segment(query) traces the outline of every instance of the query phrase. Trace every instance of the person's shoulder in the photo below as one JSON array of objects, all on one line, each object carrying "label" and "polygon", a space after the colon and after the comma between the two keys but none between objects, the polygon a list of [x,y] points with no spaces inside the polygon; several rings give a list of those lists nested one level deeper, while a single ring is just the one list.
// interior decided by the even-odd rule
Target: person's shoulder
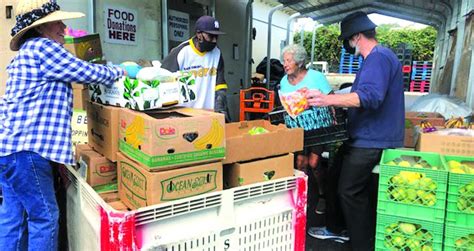
[{"label": "person's shoulder", "polygon": [[324,77],[325,77],[324,74],[319,71],[313,69],[309,69],[308,72],[309,75],[313,77],[319,77],[317,78]]}]

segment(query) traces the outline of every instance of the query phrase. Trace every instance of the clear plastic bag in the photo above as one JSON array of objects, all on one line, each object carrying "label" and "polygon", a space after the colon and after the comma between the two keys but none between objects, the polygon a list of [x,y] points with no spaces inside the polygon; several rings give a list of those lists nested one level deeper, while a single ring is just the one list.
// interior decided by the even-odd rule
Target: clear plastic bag
[{"label": "clear plastic bag", "polygon": [[460,100],[456,98],[445,95],[435,94],[430,94],[419,97],[406,111],[421,112],[436,112],[441,114],[446,119],[454,117],[462,117],[468,119],[472,116],[473,110],[467,104]]}]

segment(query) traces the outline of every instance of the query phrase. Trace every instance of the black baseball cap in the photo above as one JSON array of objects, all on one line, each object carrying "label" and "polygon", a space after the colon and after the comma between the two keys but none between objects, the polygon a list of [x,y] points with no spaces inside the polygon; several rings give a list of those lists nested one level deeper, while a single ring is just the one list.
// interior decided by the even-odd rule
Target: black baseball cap
[{"label": "black baseball cap", "polygon": [[220,27],[219,23],[214,17],[210,16],[201,16],[196,22],[195,28],[196,32],[204,32],[209,34],[218,35],[225,34],[225,32],[221,32],[219,29]]},{"label": "black baseball cap", "polygon": [[367,14],[361,11],[357,11],[346,16],[341,22],[340,29],[341,29],[341,33],[338,38],[340,40],[347,40],[351,38],[354,34],[374,29],[377,27],[368,17]]}]

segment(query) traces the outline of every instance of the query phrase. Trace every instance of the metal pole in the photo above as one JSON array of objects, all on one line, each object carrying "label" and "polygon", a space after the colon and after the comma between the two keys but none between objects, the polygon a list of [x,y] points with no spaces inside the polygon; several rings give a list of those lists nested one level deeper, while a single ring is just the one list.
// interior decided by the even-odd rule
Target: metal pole
[{"label": "metal pole", "polygon": [[270,77],[270,63],[271,47],[272,19],[273,14],[278,10],[282,9],[284,7],[283,3],[272,8],[269,13],[268,18],[268,28],[267,35],[268,33],[267,40],[267,55],[266,74],[266,78],[267,80],[266,85],[267,89],[269,87]]},{"label": "metal pole", "polygon": [[252,5],[254,0],[249,0],[246,7],[246,28],[247,34],[246,32],[245,47],[245,58],[244,63],[245,61],[244,70],[244,82],[242,88],[246,88],[250,87],[251,75],[251,66],[252,44],[252,38],[253,10]]},{"label": "metal pole", "polygon": [[88,18],[88,29],[90,33],[95,33],[95,0],[89,0],[88,3],[88,9],[89,13]]},{"label": "metal pole", "polygon": [[303,46],[304,46],[303,39],[304,41],[304,31],[305,33],[304,29],[304,25],[302,25],[300,33],[300,45]]},{"label": "metal pole", "polygon": [[168,27],[168,13],[167,0],[162,0],[161,2],[162,22],[162,58],[164,58],[168,55],[169,47]]},{"label": "metal pole", "polygon": [[290,30],[291,22],[298,17],[302,15],[300,13],[296,13],[292,15],[291,15],[288,20],[287,22],[286,39],[286,45],[289,45],[290,43]]},{"label": "metal pole", "polygon": [[318,28],[322,26],[323,25],[317,24],[319,25],[315,25],[313,29],[312,40],[311,53],[311,57],[310,66],[312,66],[314,61],[314,53],[315,45],[316,31]]}]

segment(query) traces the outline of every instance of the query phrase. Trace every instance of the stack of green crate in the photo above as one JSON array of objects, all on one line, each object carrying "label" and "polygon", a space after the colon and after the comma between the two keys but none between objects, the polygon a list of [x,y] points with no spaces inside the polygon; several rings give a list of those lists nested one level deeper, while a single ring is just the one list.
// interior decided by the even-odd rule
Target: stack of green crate
[{"label": "stack of green crate", "polygon": [[444,242],[444,250],[449,251],[453,250],[460,251],[474,251],[474,157],[447,156],[443,156],[443,161],[446,167],[450,170],[448,187],[447,208],[445,233]]},{"label": "stack of green crate", "polygon": [[380,169],[377,214],[376,243],[376,250],[443,250],[443,235],[447,193],[448,172],[441,159],[440,154],[389,149],[383,152],[380,164]]}]

